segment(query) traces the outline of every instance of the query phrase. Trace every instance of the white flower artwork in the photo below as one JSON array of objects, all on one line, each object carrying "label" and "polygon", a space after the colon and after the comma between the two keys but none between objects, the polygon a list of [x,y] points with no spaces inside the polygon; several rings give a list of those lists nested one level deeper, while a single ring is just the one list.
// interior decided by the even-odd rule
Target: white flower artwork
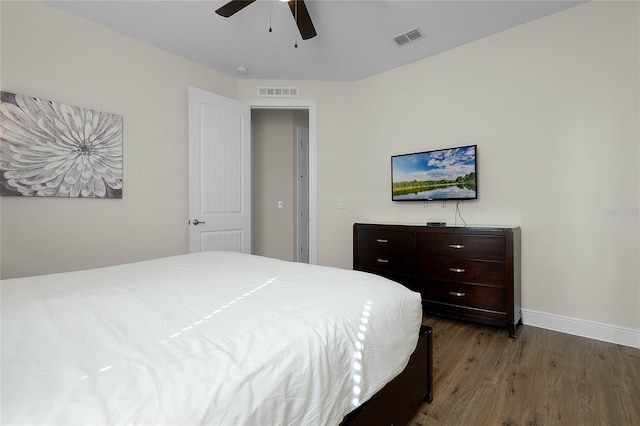
[{"label": "white flower artwork", "polygon": [[122,116],[6,92],[0,92],[0,195],[71,197],[102,198],[122,198]]}]

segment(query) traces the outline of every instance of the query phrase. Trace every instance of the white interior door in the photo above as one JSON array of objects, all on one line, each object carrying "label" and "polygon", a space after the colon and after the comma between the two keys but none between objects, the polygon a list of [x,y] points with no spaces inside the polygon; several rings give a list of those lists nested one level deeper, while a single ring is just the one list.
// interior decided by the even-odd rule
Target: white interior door
[{"label": "white interior door", "polygon": [[195,88],[189,86],[188,93],[189,169],[189,252],[219,250],[251,253],[251,146],[250,109],[249,105]]},{"label": "white interior door", "polygon": [[297,126],[297,148],[298,152],[297,171],[297,198],[298,202],[297,211],[297,258],[298,262],[309,263],[309,175],[309,129],[301,126]]}]

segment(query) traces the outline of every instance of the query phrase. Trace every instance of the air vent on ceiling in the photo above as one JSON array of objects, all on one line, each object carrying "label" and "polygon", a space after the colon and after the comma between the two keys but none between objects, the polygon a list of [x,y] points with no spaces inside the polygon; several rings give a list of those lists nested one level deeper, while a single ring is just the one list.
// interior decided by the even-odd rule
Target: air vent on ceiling
[{"label": "air vent on ceiling", "polygon": [[298,97],[298,88],[294,87],[258,87],[258,96],[275,97]]},{"label": "air vent on ceiling", "polygon": [[417,40],[423,38],[423,34],[421,32],[419,28],[415,28],[394,37],[393,40],[398,46],[402,46],[409,43]]}]

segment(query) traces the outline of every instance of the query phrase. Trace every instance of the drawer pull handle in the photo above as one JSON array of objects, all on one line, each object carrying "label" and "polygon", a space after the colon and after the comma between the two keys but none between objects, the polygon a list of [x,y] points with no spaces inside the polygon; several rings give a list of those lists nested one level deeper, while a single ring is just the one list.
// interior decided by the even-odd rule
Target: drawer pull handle
[{"label": "drawer pull handle", "polygon": [[460,292],[449,292],[449,294],[450,294],[457,297],[463,297],[467,294]]},{"label": "drawer pull handle", "polygon": [[381,258],[377,259],[377,262],[382,263],[389,263],[389,260],[387,259],[379,259]]},{"label": "drawer pull handle", "polygon": [[450,244],[449,247],[453,249],[463,249],[465,246],[464,245],[456,244]]},{"label": "drawer pull handle", "polygon": [[450,268],[448,269],[452,272],[458,273],[462,273],[465,272],[465,269],[461,268]]},{"label": "drawer pull handle", "polygon": [[379,243],[388,243],[388,240],[386,239],[377,239],[376,241]]}]

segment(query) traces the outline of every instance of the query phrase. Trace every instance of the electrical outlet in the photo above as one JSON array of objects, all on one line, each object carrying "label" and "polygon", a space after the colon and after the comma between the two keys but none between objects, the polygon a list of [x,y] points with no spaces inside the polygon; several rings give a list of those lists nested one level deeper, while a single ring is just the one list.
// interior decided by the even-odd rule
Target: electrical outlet
[{"label": "electrical outlet", "polygon": [[348,204],[346,199],[339,199],[338,202],[338,209],[346,209],[348,208]]}]

